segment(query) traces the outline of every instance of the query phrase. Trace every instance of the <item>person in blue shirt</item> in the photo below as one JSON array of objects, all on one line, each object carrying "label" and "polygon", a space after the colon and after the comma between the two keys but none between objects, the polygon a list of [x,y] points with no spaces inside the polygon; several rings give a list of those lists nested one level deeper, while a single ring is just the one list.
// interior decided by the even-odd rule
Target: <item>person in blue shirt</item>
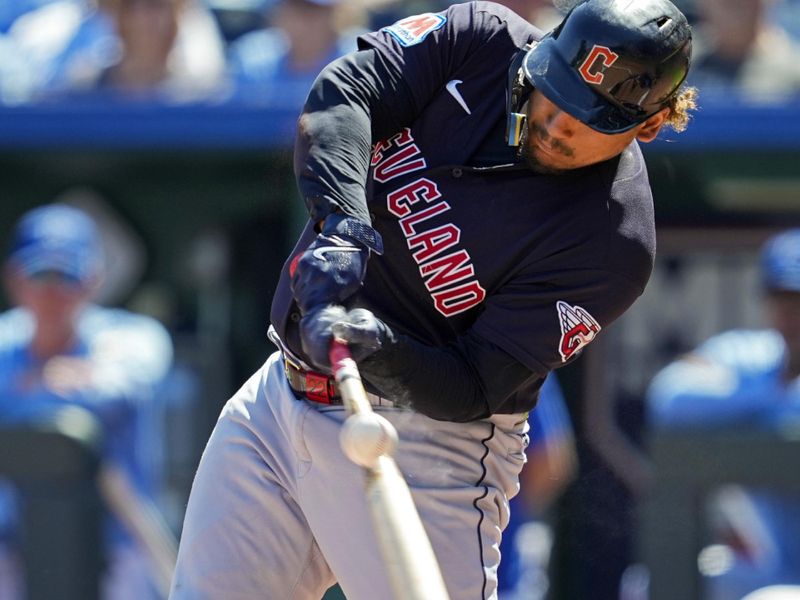
[{"label": "person in blue shirt", "polygon": [[142,100],[171,103],[217,100],[225,87],[223,80],[225,57],[224,43],[211,13],[199,0],[55,0],[18,18],[10,28],[6,42],[14,51],[13,59],[15,80],[6,83],[21,88],[12,94],[17,101],[64,101],[95,96],[100,100]]},{"label": "person in blue shirt", "polygon": [[[648,405],[654,426],[658,428],[708,428],[754,426],[777,428],[791,422],[800,422],[800,229],[791,229],[770,238],[762,249],[760,269],[764,292],[764,305],[769,328],[760,330],[736,329],[719,334],[702,343],[697,349],[667,366],[654,378],[648,391]],[[756,490],[745,490],[737,486],[723,489],[717,504],[717,515],[723,519],[725,535],[735,535],[734,565],[726,572],[707,581],[711,599],[741,598],[744,594],[769,584],[800,584],[800,505],[797,498]]]},{"label": "person in blue shirt", "polygon": [[235,97],[249,103],[266,103],[300,109],[315,78],[326,65],[338,57],[356,48],[354,35],[341,35],[337,15],[344,3],[339,0],[279,0],[268,12],[267,20],[270,26],[245,34],[232,43],[228,53],[228,69],[235,91]]},{"label": "person in blue shirt", "polygon": [[[172,364],[172,344],[168,332],[154,319],[120,309],[103,308],[91,302],[105,271],[100,235],[93,221],[83,212],[64,204],[51,204],[33,209],[22,216],[13,233],[10,252],[5,265],[4,280],[8,294],[15,307],[0,315],[0,422],[5,426],[30,423],[62,407],[74,404],[94,414],[103,429],[102,463],[145,503],[152,503],[156,488],[152,440],[146,440],[148,411],[157,390]],[[139,532],[126,525],[126,516],[116,513],[112,510],[104,528],[108,569],[102,582],[103,599],[156,598],[154,575],[158,569],[142,546]],[[13,556],[18,533],[18,508],[24,499],[7,481],[0,484],[0,555]]]}]

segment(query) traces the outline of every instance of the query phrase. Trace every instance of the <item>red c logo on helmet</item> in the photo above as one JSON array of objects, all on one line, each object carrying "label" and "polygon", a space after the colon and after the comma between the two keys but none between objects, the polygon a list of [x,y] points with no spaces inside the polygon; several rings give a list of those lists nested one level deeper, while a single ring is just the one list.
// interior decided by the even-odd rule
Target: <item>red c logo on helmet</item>
[{"label": "red c logo on helmet", "polygon": [[604,74],[599,70],[593,71],[598,59],[602,58],[602,66],[606,68],[611,67],[620,56],[607,47],[598,45],[594,45],[589,54],[578,69],[583,79],[589,83],[597,85],[603,82]]}]

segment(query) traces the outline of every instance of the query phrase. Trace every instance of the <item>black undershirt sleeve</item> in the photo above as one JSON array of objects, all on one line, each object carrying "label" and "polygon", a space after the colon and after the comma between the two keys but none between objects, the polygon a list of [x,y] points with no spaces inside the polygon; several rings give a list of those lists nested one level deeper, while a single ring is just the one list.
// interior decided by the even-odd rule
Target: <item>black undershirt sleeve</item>
[{"label": "black undershirt sleeve", "polygon": [[395,68],[390,67],[375,49],[366,49],[349,54],[334,61],[325,68],[314,82],[298,124],[294,158],[295,173],[301,193],[306,202],[310,218],[316,223],[332,212],[340,211],[370,224],[365,188],[370,161],[370,153],[373,142],[390,137],[412,121],[417,109],[405,83]]},{"label": "black undershirt sleeve", "polygon": [[382,349],[377,353],[363,360],[359,365],[363,377],[383,394],[397,402],[413,406],[416,410],[434,419],[463,422],[484,418],[494,413],[517,389],[538,376],[504,350],[469,331],[444,347],[432,347],[418,342],[405,335],[391,335]]}]

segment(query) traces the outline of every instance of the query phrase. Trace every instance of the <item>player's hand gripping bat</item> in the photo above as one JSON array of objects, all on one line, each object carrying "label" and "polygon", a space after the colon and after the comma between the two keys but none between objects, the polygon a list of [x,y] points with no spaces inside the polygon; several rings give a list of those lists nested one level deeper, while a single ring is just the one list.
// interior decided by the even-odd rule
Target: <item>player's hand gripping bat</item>
[{"label": "player's hand gripping bat", "polygon": [[367,503],[383,560],[386,565],[395,600],[448,600],[448,596],[436,558],[415,506],[408,487],[391,455],[397,445],[397,433],[393,425],[383,417],[373,412],[365,391],[355,361],[351,358],[346,342],[334,339],[330,351],[330,359],[339,390],[349,415],[342,428],[340,439],[345,455],[365,469]]}]

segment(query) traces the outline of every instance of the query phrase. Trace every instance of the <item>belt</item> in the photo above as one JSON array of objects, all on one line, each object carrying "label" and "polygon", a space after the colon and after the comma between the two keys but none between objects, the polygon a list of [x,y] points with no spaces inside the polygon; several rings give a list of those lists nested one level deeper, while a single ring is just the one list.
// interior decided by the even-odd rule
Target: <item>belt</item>
[{"label": "belt", "polygon": [[[343,401],[340,394],[334,376],[305,370],[284,357],[284,365],[287,380],[293,391],[314,402],[330,405],[342,405]],[[394,401],[367,392],[367,398],[373,406],[394,406]]]}]

